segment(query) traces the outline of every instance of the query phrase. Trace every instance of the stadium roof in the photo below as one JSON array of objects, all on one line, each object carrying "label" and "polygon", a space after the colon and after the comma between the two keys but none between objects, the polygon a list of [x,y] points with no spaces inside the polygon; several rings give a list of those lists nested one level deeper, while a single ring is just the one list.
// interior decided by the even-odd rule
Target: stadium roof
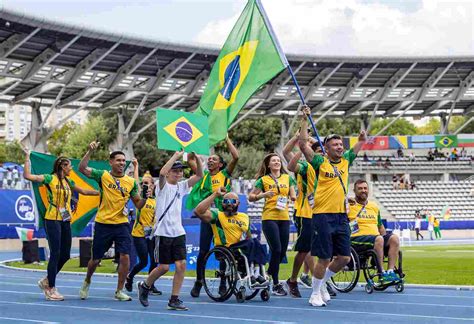
[{"label": "stadium roof", "polygon": [[[41,104],[54,108],[97,109],[101,110],[122,107],[144,113],[150,112],[157,106],[194,110],[197,106],[211,68],[217,57],[219,49],[168,43],[109,33],[50,21],[3,9],[0,12],[0,102],[21,103],[41,99]],[[287,55],[308,103],[319,117],[351,116],[376,110],[377,116],[438,116],[442,114],[465,115],[474,111],[474,56],[454,57],[357,57],[302,55]],[[254,95],[243,112],[245,116],[266,115],[294,115],[299,105],[296,90],[286,70]]]}]

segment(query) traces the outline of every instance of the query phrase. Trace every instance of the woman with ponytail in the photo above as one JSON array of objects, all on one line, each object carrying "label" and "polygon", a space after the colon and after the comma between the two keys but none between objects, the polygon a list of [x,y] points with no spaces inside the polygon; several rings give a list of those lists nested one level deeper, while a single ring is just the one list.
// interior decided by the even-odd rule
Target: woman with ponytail
[{"label": "woman with ponytail", "polygon": [[99,195],[99,192],[94,190],[87,190],[76,186],[74,182],[68,178],[72,169],[71,161],[64,157],[59,157],[55,160],[52,174],[35,175],[31,174],[30,167],[30,153],[26,150],[26,155],[24,171],[24,178],[27,180],[40,183],[46,185],[49,205],[44,218],[44,226],[50,251],[50,255],[47,272],[47,276],[38,282],[39,287],[44,293],[47,300],[58,301],[64,300],[64,298],[58,291],[55,286],[56,276],[70,257],[70,252],[72,239],[70,223],[72,214],[71,205],[71,198],[74,190],[83,195]]}]

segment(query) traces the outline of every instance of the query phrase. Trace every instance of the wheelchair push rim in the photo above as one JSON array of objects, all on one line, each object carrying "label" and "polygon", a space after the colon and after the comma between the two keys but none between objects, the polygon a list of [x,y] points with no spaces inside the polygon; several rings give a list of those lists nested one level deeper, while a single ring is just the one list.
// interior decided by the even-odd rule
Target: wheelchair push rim
[{"label": "wheelchair push rim", "polygon": [[348,265],[347,265],[340,271],[331,278],[332,285],[337,291],[345,293],[349,292],[354,289],[358,282],[360,274],[360,262],[357,254],[355,250],[351,247],[351,260]]},{"label": "wheelchair push rim", "polygon": [[[204,260],[203,286],[206,293],[212,300],[219,302],[223,302],[229,299],[234,294],[238,278],[236,262],[235,259],[230,251],[222,247],[216,247],[207,253]],[[217,269],[211,264],[211,263],[217,260]]]}]

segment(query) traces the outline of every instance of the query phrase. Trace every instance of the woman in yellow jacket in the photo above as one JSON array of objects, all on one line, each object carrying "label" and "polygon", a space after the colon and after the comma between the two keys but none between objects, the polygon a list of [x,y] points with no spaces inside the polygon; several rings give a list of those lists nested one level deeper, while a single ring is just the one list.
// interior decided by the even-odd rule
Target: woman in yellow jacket
[{"label": "woman in yellow jacket", "polygon": [[296,201],[295,182],[282,165],[280,157],[275,153],[271,153],[265,157],[259,170],[256,176],[257,180],[255,184],[255,187],[249,195],[249,201],[253,202],[265,198],[264,208],[262,215],[262,230],[265,236],[271,252],[271,257],[268,272],[272,277],[273,281],[273,294],[279,296],[288,295],[283,286],[279,282],[279,269],[281,261],[284,259],[288,245],[290,224],[288,205],[289,205],[289,200]]},{"label": "woman in yellow jacket", "polygon": [[49,205],[47,209],[44,221],[44,226],[50,251],[50,255],[47,272],[47,277],[42,279],[38,283],[39,287],[44,293],[47,300],[57,301],[64,300],[64,297],[60,294],[55,286],[56,276],[70,257],[71,244],[72,240],[70,223],[72,214],[71,205],[71,198],[74,190],[83,195],[99,195],[99,192],[95,190],[88,190],[78,187],[72,180],[68,178],[72,169],[71,161],[68,158],[60,157],[55,160],[52,174],[35,175],[31,174],[30,167],[30,154],[26,150],[26,155],[24,171],[24,178],[27,180],[40,183],[46,186]]}]

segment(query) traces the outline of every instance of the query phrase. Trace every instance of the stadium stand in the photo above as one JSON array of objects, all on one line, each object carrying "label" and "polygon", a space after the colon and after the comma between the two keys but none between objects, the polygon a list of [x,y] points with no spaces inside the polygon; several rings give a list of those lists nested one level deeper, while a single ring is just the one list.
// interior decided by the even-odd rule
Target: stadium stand
[{"label": "stadium stand", "polygon": [[[473,170],[473,163],[470,157],[460,158],[457,160],[451,161],[444,158],[437,158],[433,161],[428,161],[425,156],[418,156],[415,161],[410,161],[408,157],[389,157],[391,165],[387,169],[392,169],[413,171],[422,169],[424,170],[428,169],[445,171],[444,170],[450,169],[450,171],[463,170]],[[386,169],[383,164],[387,156],[383,157],[382,163],[378,163],[377,161],[379,157],[371,157],[371,161],[365,161],[360,157],[356,159],[354,167],[363,171],[374,170],[381,170]]]},{"label": "stadium stand", "polygon": [[445,206],[449,206],[451,210],[451,219],[456,220],[465,220],[474,218],[474,199],[471,192],[474,187],[474,179],[467,181],[453,181],[449,182],[433,181],[421,181],[417,182],[417,188],[413,190],[394,189],[392,183],[387,181],[374,183],[376,191],[375,196],[380,203],[397,219],[401,220],[408,219],[413,219],[416,210],[427,209],[438,215]]}]

